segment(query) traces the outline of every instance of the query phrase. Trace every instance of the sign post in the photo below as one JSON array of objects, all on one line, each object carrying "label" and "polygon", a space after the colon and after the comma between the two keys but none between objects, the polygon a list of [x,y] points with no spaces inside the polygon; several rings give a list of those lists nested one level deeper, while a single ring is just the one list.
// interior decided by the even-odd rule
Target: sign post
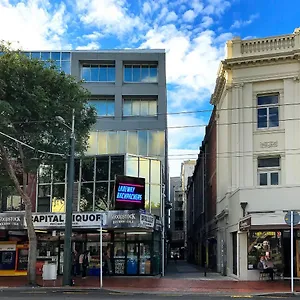
[{"label": "sign post", "polygon": [[294,293],[294,226],[298,224],[300,220],[300,216],[298,212],[293,211],[289,211],[285,216],[285,223],[291,226],[291,234],[290,238],[291,244],[291,292]]},{"label": "sign post", "polygon": [[103,223],[103,218],[101,218],[100,223],[100,252],[99,250],[100,256],[100,268],[99,272],[100,280],[100,288],[104,287],[103,286],[103,258],[102,260],[103,254],[103,236],[102,238],[103,230],[103,226],[102,221]]}]

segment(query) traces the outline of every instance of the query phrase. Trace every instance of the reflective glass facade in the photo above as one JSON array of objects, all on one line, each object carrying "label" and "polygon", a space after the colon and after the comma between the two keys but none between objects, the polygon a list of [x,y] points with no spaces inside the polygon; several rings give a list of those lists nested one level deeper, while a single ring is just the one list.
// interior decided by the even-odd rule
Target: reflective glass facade
[{"label": "reflective glass facade", "polygon": [[115,115],[115,102],[114,98],[108,97],[102,98],[95,98],[90,100],[89,103],[92,106],[96,109],[97,115],[98,116],[106,116],[111,117]]},{"label": "reflective glass facade", "polygon": [[88,82],[115,82],[115,65],[113,64],[83,64],[81,67],[81,79]]},{"label": "reflective glass facade", "polygon": [[157,116],[157,99],[137,98],[124,98],[123,101],[123,115],[124,117],[131,116]]},{"label": "reflective glass facade", "polygon": [[[161,161],[154,159],[148,159],[135,156],[113,155],[114,156],[105,155],[100,156],[88,156],[81,159],[76,159],[75,164],[75,179],[73,203],[73,211],[96,211],[107,210],[113,207],[114,197],[114,183],[115,175],[124,175],[140,177],[144,177],[146,182],[146,190],[145,195],[146,201],[146,209],[156,214],[160,215],[161,176]],[[38,212],[64,212],[65,208],[67,174],[66,171],[66,163],[58,162],[51,166],[42,166],[39,171],[37,201],[36,206]]]},{"label": "reflective glass facade", "polygon": [[126,153],[140,155],[145,156],[158,157],[163,159],[165,154],[165,135],[164,131],[141,130],[139,131],[107,131],[91,132],[89,140],[89,147],[87,151],[87,155],[112,154],[119,154]]},{"label": "reflective glass facade", "polygon": [[67,74],[71,74],[71,53],[69,52],[25,52],[23,53],[29,57],[29,58],[36,59],[40,60],[44,62],[46,66],[55,65],[58,69],[59,70],[64,72]]},{"label": "reflective glass facade", "polygon": [[124,67],[124,82],[138,82],[149,83],[153,83],[157,82],[157,76],[158,74],[157,69],[157,65],[151,64],[125,64]]}]

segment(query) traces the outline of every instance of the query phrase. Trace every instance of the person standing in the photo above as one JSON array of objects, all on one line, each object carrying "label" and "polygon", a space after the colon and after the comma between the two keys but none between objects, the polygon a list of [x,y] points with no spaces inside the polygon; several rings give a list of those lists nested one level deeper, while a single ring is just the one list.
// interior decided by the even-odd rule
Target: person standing
[{"label": "person standing", "polygon": [[83,253],[82,262],[82,278],[85,279],[87,275],[87,271],[89,264],[89,253],[90,252],[86,251]]}]

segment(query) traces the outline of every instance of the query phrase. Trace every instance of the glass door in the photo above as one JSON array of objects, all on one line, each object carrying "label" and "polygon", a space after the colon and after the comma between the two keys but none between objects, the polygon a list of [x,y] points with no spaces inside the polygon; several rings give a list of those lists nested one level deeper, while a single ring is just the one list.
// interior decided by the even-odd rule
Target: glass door
[{"label": "glass door", "polygon": [[134,242],[130,242],[128,243],[127,244],[127,265],[126,263],[127,270],[127,274],[130,275],[138,275],[139,267],[138,269],[139,255],[139,243]]},{"label": "glass door", "polygon": [[147,275],[151,274],[151,248],[149,243],[145,243],[141,242],[139,244],[140,261],[139,262],[139,274],[143,275]]}]

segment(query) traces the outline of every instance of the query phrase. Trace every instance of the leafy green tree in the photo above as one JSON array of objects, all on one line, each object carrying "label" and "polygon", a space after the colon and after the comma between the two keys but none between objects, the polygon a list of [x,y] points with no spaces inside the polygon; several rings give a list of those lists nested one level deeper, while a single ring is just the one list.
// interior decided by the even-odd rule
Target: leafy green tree
[{"label": "leafy green tree", "polygon": [[30,198],[34,188],[34,184],[29,185],[27,181],[28,175],[37,176],[37,171],[40,165],[50,165],[55,155],[50,153],[62,154],[61,160],[66,160],[69,154],[69,141],[70,133],[68,128],[56,122],[56,117],[61,116],[67,123],[71,123],[73,109],[75,109],[76,154],[80,155],[85,151],[88,145],[89,132],[92,126],[96,121],[96,110],[88,105],[89,94],[77,79],[57,70],[55,66],[47,66],[41,61],[28,59],[21,51],[12,50],[7,43],[0,42],[0,169],[0,185],[13,185],[21,197],[25,207],[25,216],[29,243],[28,272],[28,280],[30,285],[36,285],[36,272],[35,268],[36,262],[37,239],[32,220],[32,203]]}]

